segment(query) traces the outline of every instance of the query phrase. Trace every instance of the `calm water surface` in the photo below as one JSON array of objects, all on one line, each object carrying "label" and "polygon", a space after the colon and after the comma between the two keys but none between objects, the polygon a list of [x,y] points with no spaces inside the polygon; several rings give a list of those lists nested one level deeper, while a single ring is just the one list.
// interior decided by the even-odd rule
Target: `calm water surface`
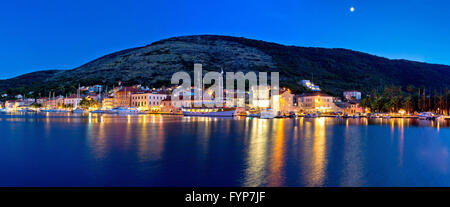
[{"label": "calm water surface", "polygon": [[73,117],[63,114],[38,114],[32,115],[0,114],[0,186],[450,186],[450,125],[449,121],[432,122],[409,119],[398,119],[384,120],[316,118],[280,119],[268,120],[244,118],[232,119],[151,115],[127,116],[99,115]]}]

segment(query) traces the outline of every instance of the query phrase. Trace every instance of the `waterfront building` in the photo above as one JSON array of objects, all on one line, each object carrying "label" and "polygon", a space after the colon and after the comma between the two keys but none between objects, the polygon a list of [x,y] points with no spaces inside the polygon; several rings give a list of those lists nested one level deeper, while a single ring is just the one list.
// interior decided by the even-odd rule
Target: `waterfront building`
[{"label": "waterfront building", "polygon": [[351,100],[361,100],[361,92],[354,90],[350,90],[352,91],[346,91],[343,93],[345,98],[350,101]]},{"label": "waterfront building", "polygon": [[233,97],[234,97],[234,102],[233,106],[246,106],[246,100],[249,96],[249,94],[244,90],[230,90],[224,89],[224,93],[223,97],[224,101],[224,104],[226,104],[227,98],[228,96]]},{"label": "waterfront building", "polygon": [[15,109],[20,107],[25,106],[25,102],[22,100],[9,100],[5,102],[5,108],[10,109]]},{"label": "waterfront building", "polygon": [[105,110],[109,110],[114,108],[114,98],[112,97],[106,97],[108,98],[104,98],[101,103],[102,103],[101,108]]},{"label": "waterfront building", "polygon": [[324,93],[318,92],[315,92],[311,93],[305,93],[299,96],[298,101],[298,107],[300,112],[310,113],[313,112],[320,112],[324,113],[335,112],[339,110],[337,106],[335,105],[333,101],[333,97]]},{"label": "waterfront building", "polygon": [[14,106],[14,100],[7,100],[4,105],[6,109],[12,109]]},{"label": "waterfront building", "polygon": [[132,94],[134,94],[140,92],[140,90],[136,87],[122,87],[114,90],[114,107],[129,107],[131,106]]},{"label": "waterfront building", "polygon": [[161,111],[159,112],[172,113],[181,113],[181,107],[176,106],[176,105],[172,104],[171,97],[172,96],[168,96],[167,98],[161,101],[161,105],[160,109]]},{"label": "waterfront building", "polygon": [[132,94],[131,97],[131,106],[138,108],[142,110],[150,110],[156,112],[161,110],[161,103],[163,100],[167,98],[167,94],[163,93],[155,93],[157,92],[151,93],[146,92],[148,93],[143,92],[145,93],[140,93]]},{"label": "waterfront building", "polygon": [[252,86],[249,93],[249,96],[251,100],[249,106],[251,108],[258,108],[260,109],[265,108],[269,108],[270,106],[270,86],[265,86],[267,87],[256,85],[254,86]]},{"label": "waterfront building", "polygon": [[290,112],[294,112],[295,111],[294,104],[294,94],[291,93],[290,90],[286,90],[282,89],[284,90],[280,90],[279,106],[279,110],[280,114],[285,115],[289,115]]},{"label": "waterfront building", "polygon": [[41,105],[43,106],[46,104],[44,103],[48,101],[48,98],[38,98],[37,100],[36,98],[36,103]]},{"label": "waterfront building", "polygon": [[354,115],[355,114],[362,114],[364,113],[364,109],[363,108],[359,106],[359,102],[355,101],[348,101],[350,102],[343,103],[342,107],[343,109],[344,114]]},{"label": "waterfront building", "polygon": [[101,102],[102,98],[102,95],[101,94],[93,93],[89,93],[87,96],[87,97],[96,101],[97,102]]},{"label": "waterfront building", "polygon": [[45,108],[50,109],[54,109],[62,107],[64,104],[64,97],[62,96],[57,96],[59,97],[49,99],[49,100],[45,102],[44,107]]},{"label": "waterfront building", "polygon": [[171,104],[176,108],[180,108],[184,107],[188,108],[192,107],[196,107],[196,105],[201,105],[202,107],[206,107],[206,104],[212,104],[214,103],[210,101],[198,100],[193,99],[195,98],[193,94],[189,94],[185,96],[175,96],[179,100],[169,99],[172,97],[168,95],[167,100],[171,100]]},{"label": "waterfront building", "polygon": [[64,99],[64,106],[67,106],[74,107],[78,106],[82,99],[80,98],[75,94],[74,94],[70,96],[69,96]]},{"label": "waterfront building", "polygon": [[34,103],[35,103],[35,99],[31,98],[26,98],[21,100],[24,102],[24,106],[29,106]]}]

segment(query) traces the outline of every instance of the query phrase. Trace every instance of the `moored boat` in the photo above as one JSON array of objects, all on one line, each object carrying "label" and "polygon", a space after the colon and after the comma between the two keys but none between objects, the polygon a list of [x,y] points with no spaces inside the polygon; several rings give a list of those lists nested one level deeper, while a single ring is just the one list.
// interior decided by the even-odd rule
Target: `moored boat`
[{"label": "moored boat", "polygon": [[314,113],[310,113],[312,114],[307,114],[303,117],[308,118],[317,118],[318,116],[318,114]]},{"label": "moored boat", "polygon": [[249,117],[258,117],[261,115],[254,113],[250,113],[246,116]]},{"label": "moored boat", "polygon": [[17,112],[26,113],[31,113],[36,111],[29,109],[20,109],[18,110],[17,111]]},{"label": "moored boat", "polygon": [[421,120],[433,120],[435,119],[435,115],[433,113],[429,112],[424,112],[420,113],[418,117],[420,121]]},{"label": "moored boat", "polygon": [[110,110],[110,113],[117,114],[138,114],[140,111],[138,109],[131,107],[133,108],[116,107],[118,108],[112,108],[114,109]]},{"label": "moored boat", "polygon": [[288,118],[295,118],[297,115],[294,113],[289,113]]},{"label": "moored boat", "polygon": [[69,111],[61,109],[44,109],[40,110],[40,112],[51,113],[65,113],[69,112]]},{"label": "moored boat", "polygon": [[260,118],[263,119],[272,119],[276,116],[275,115],[271,109],[264,109],[266,110],[262,110],[260,113]]},{"label": "moored boat", "polygon": [[78,109],[75,109],[71,112],[74,113],[80,114],[85,113],[85,110],[80,108],[76,108]]},{"label": "moored boat", "polygon": [[107,110],[95,110],[93,111],[88,112],[91,113],[98,114],[103,113],[107,113]]},{"label": "moored boat", "polygon": [[232,116],[236,115],[236,108],[183,108],[182,111],[183,115],[186,116],[202,116],[221,117],[234,117]]}]

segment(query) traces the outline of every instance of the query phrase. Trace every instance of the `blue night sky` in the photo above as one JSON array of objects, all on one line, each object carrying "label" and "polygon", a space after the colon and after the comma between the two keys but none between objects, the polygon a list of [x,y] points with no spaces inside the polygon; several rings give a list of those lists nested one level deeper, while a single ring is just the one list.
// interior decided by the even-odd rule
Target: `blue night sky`
[{"label": "blue night sky", "polygon": [[[72,69],[98,57],[120,50],[145,45],[157,40],[175,36],[199,34],[214,34],[238,36],[292,45],[334,48],[345,48],[397,59],[401,58],[433,63],[450,64],[450,1],[440,0],[344,0],[243,1],[215,1],[211,0],[199,1],[139,1],[135,0],[121,1],[106,0],[102,1],[90,0],[42,0],[38,1],[25,0],[21,1],[3,1],[0,7],[0,78],[7,78],[34,71],[52,69]],[[356,9],[353,13],[349,11],[352,6]]]}]

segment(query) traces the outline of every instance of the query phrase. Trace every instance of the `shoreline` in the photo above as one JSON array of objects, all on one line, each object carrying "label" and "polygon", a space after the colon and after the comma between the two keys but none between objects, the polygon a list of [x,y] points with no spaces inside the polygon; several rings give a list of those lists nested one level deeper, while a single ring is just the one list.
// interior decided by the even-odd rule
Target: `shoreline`
[{"label": "shoreline", "polygon": [[[59,112],[52,112],[30,111],[22,112],[20,111],[10,111],[6,112],[0,112],[0,114],[12,114],[16,115],[29,114],[63,114],[70,115],[76,117],[82,115],[98,114],[121,115],[127,116],[130,115],[136,116],[137,115],[148,115],[152,114],[159,115],[184,116],[182,113],[162,112],[143,112],[126,114],[102,113],[94,113],[90,112],[80,113],[73,113],[69,111]],[[330,118],[351,119],[365,118],[370,119],[417,119],[420,117],[413,115],[389,115],[389,118],[383,117],[376,117],[372,118],[364,115],[356,117],[338,117],[338,115],[331,115],[325,114],[314,118]],[[295,117],[276,117],[273,119],[289,119],[302,118],[315,119],[312,117],[304,117],[307,115],[298,115]],[[243,117],[258,118],[260,117],[255,117],[244,115],[237,115],[233,117]],[[450,120],[450,116],[444,116],[441,120]],[[215,117],[213,116],[203,116],[205,117]]]}]

